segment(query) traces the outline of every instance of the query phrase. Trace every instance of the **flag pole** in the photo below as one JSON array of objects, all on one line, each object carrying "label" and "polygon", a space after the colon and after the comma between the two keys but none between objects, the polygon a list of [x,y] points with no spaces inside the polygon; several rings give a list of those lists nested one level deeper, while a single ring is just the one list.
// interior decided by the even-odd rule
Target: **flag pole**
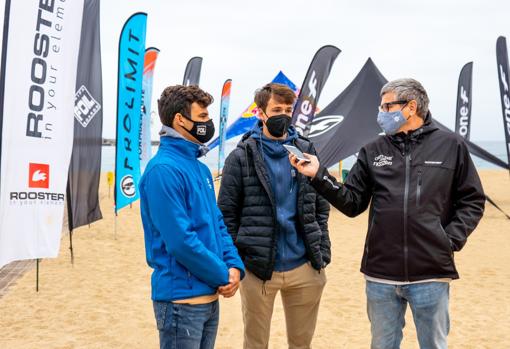
[{"label": "flag pole", "polygon": [[73,234],[73,230],[69,230],[69,232],[70,246],[69,246],[71,257],[71,263],[74,267],[74,257],[73,242],[73,238],[72,240]]},{"label": "flag pole", "polygon": [[70,201],[71,203],[71,194],[69,178],[68,176],[67,189],[66,187],[67,193],[67,198],[68,218],[69,240],[69,247],[71,258],[71,264],[74,265],[74,256],[73,243],[72,239],[74,223],[73,222],[73,215],[71,206]]},{"label": "flag pole", "polygon": [[340,183],[343,183],[343,172],[342,174],[343,168],[343,164],[341,159],[339,162],[339,174],[340,180],[339,178]]},{"label": "flag pole", "polygon": [[36,262],[36,292],[39,292],[39,267],[40,259],[37,259]]}]

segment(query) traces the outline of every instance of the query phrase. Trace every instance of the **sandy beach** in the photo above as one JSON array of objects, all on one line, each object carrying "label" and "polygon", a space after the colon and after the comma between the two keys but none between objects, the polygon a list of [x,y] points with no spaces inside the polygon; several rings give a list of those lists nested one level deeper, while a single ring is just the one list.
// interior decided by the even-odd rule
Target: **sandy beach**
[{"label": "sandy beach", "polygon": [[[158,340],[150,295],[150,270],[146,264],[143,237],[138,203],[119,212],[116,239],[114,230],[113,195],[109,198],[105,175],[101,186],[101,206],[104,219],[87,227],[81,227],[74,232],[75,262],[71,264],[67,234],[63,235],[60,256],[56,259],[43,260],[40,265],[40,292],[35,292],[35,269],[30,270],[15,282],[0,299],[0,349],[59,348],[158,348]],[[462,278],[451,283],[451,330],[449,338],[450,348],[482,348],[499,349],[510,348],[510,221],[487,203],[485,216],[461,253],[456,255],[456,263]],[[328,283],[323,295],[317,328],[313,344],[314,348],[368,348],[370,340],[369,324],[365,309],[364,279],[359,271],[359,266],[367,224],[366,213],[351,220],[332,208],[330,220],[333,259],[327,270]],[[221,319],[216,348],[242,348],[242,322],[240,298],[237,294],[234,298],[221,301]],[[480,170],[485,192],[506,211],[510,213],[510,180],[508,172],[496,170]],[[271,348],[286,348],[286,336],[282,306],[278,299],[272,321]],[[403,348],[418,348],[411,312],[407,311]]]}]

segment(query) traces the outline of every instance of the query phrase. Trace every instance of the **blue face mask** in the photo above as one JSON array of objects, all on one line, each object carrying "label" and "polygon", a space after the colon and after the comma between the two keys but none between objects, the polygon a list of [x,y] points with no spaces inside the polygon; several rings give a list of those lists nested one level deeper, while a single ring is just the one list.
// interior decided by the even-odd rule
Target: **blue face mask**
[{"label": "blue face mask", "polygon": [[408,121],[404,116],[401,110],[391,112],[378,112],[377,122],[386,135],[392,135],[396,134],[399,129]]}]

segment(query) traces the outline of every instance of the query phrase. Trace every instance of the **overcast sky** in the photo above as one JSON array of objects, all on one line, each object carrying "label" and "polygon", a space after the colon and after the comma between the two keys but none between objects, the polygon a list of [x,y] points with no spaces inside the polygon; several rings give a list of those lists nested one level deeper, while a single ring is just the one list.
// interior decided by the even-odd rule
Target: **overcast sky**
[{"label": "overcast sky", "polygon": [[[412,77],[420,81],[428,91],[434,116],[453,129],[458,75],[465,62],[474,61],[472,129],[471,139],[504,141],[495,52],[496,40],[499,35],[510,37],[510,0],[488,1],[468,0],[456,1],[435,0],[419,1],[374,0],[368,1],[323,0],[319,1],[289,0],[224,1],[112,0],[101,0],[101,38],[104,93],[103,97],[104,137],[115,138],[118,39],[123,23],[134,11],[148,12],[147,46],[155,46],[161,50],[155,71],[152,109],[157,110],[155,101],[165,86],[181,83],[187,61],[193,56],[203,56],[201,86],[215,97],[217,101],[208,109],[218,121],[220,92],[224,79],[233,79],[229,121],[233,121],[252,100],[254,90],[269,82],[280,69],[297,85],[301,85],[310,62],[317,49],[326,44],[335,45],[342,50],[336,61],[318,104],[322,109],[346,87],[358,72],[368,57],[372,58],[385,77],[390,80],[403,77]],[[155,138],[160,124],[157,119],[153,132]]]}]

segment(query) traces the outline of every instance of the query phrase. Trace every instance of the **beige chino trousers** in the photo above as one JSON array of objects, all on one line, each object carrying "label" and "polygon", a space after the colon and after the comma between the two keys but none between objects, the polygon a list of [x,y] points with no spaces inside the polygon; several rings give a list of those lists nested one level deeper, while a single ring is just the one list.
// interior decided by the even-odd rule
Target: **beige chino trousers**
[{"label": "beige chino trousers", "polygon": [[323,289],[326,283],[325,270],[318,271],[312,268],[309,262],[294,269],[284,272],[273,272],[272,278],[265,283],[247,270],[245,277],[241,283],[240,288],[244,326],[244,349],[267,349],[269,341],[271,320],[276,295],[280,290],[285,315],[288,345],[289,349],[306,349],[311,348],[311,343],[316,325],[320,301]]}]

